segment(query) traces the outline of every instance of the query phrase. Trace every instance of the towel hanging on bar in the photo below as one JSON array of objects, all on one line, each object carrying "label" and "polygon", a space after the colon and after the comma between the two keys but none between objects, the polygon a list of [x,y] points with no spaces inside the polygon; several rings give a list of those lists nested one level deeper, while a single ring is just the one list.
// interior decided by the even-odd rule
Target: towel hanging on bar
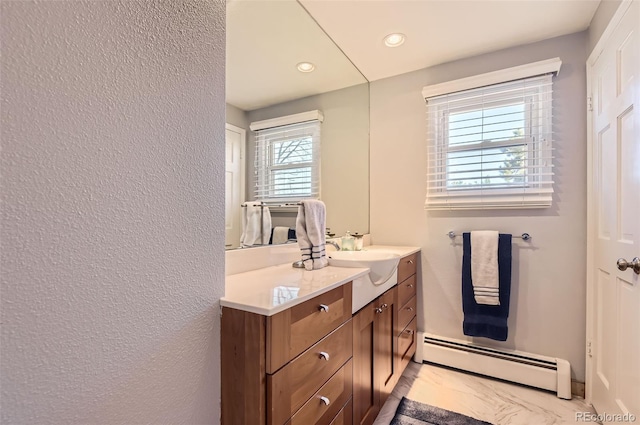
[{"label": "towel hanging on bar", "polygon": [[508,336],[507,320],[508,322],[511,285],[512,250],[511,252],[512,234],[500,234],[498,246],[499,300],[499,305],[490,305],[478,304],[475,300],[471,270],[472,246],[470,233],[464,233],[463,238],[462,285],[462,301],[464,318],[463,323],[463,334],[470,336],[484,337],[500,341],[506,341]]},{"label": "towel hanging on bar", "polygon": [[253,202],[248,201],[243,204],[244,207],[242,216],[243,222],[243,231],[240,242],[241,247],[248,247],[258,245],[267,245],[271,235],[271,216],[269,208],[259,201]]}]

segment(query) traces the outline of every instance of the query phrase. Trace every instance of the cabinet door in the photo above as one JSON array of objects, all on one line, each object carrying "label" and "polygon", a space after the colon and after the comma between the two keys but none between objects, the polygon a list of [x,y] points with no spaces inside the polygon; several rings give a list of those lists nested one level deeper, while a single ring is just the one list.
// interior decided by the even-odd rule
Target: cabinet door
[{"label": "cabinet door", "polygon": [[376,384],[374,375],[375,331],[374,320],[376,315],[374,311],[376,307],[377,299],[366,306],[353,317],[353,425],[369,425],[373,423],[380,410],[380,401],[379,388]]},{"label": "cabinet door", "polygon": [[395,287],[386,292],[375,302],[376,306],[374,310],[375,317],[374,336],[374,344],[375,348],[374,357],[374,379],[380,390],[380,397],[379,402],[381,407],[383,405],[393,389],[399,377],[397,371],[398,367],[395,354],[397,341],[396,334],[396,326],[398,314],[397,301],[397,288]]}]

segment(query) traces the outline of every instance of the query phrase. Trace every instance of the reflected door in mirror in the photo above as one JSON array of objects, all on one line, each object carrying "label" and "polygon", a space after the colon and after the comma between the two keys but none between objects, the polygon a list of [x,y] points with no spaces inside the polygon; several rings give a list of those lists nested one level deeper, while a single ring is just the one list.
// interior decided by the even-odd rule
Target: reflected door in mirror
[{"label": "reflected door in mirror", "polygon": [[244,199],[244,153],[246,132],[242,129],[227,123],[225,140],[226,146],[225,177],[225,249],[238,248],[242,232],[241,211],[241,204]]}]

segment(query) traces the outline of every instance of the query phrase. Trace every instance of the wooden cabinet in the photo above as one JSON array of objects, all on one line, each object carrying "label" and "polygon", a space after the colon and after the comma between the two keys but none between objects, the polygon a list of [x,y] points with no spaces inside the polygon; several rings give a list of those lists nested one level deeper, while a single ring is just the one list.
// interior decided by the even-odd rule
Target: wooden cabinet
[{"label": "wooden cabinet", "polygon": [[352,381],[353,377],[352,358],[351,282],[341,286],[272,316],[265,316],[225,307],[222,311],[221,329],[222,385],[222,424],[227,425],[300,425],[340,423],[349,424],[343,419],[351,414]]},{"label": "wooden cabinet", "polygon": [[266,353],[267,359],[267,373],[274,373],[291,360],[346,321],[351,318],[351,307],[352,303],[351,282],[267,318],[266,338],[269,346]]},{"label": "wooden cabinet", "polygon": [[351,322],[348,321],[274,374],[267,374],[267,400],[268,412],[271,416],[270,424],[282,424],[306,403],[316,391],[338,371],[351,357],[352,336],[353,332]]},{"label": "wooden cabinet", "polygon": [[415,351],[416,345],[416,281],[416,265],[419,254],[413,254],[401,259],[398,268],[399,284],[389,290],[366,306],[353,317],[353,417],[353,425],[369,425],[374,422],[382,406],[390,394]]},{"label": "wooden cabinet", "polygon": [[372,424],[381,409],[379,388],[376,384],[374,375],[375,331],[375,316],[376,300],[362,308],[353,318],[353,413],[353,425]]},{"label": "wooden cabinet", "polygon": [[349,400],[332,421],[329,425],[353,425],[352,419],[353,421],[352,408],[352,399]]},{"label": "wooden cabinet", "polygon": [[397,336],[398,341],[397,343],[396,360],[400,374],[402,373],[415,353],[416,349],[416,341],[417,321],[415,316],[403,331]]},{"label": "wooden cabinet", "polygon": [[221,331],[222,383],[222,425],[369,425],[374,422],[381,408],[416,350],[417,264],[419,252],[402,258],[398,267],[398,284],[364,307],[352,317],[352,283],[346,284],[271,316],[266,316],[226,307],[222,309]]},{"label": "wooden cabinet", "polygon": [[398,268],[398,283],[402,283],[411,276],[416,274],[417,267],[417,263],[419,256],[419,252],[403,257],[400,261]]},{"label": "wooden cabinet", "polygon": [[397,342],[396,335],[397,320],[398,315],[397,302],[397,288],[392,288],[379,298],[380,307],[377,311],[376,323],[377,327],[375,335],[376,341],[376,350],[374,354],[375,368],[377,375],[377,382],[380,387],[380,407],[384,404],[398,381],[400,374],[395,359],[396,346]]},{"label": "wooden cabinet", "polygon": [[417,303],[417,262],[419,257],[419,253],[402,258],[398,268],[398,316],[397,325],[395,329],[396,343],[394,355],[396,366],[400,376],[415,353],[417,345],[417,319],[416,315]]},{"label": "wooden cabinet", "polygon": [[399,376],[397,372],[397,364],[395,356],[397,340],[396,335],[397,307],[397,289],[394,287],[366,306],[355,315],[353,321],[354,334],[353,339],[354,382],[353,397],[354,425],[360,425],[373,423],[385,401],[395,385]]}]

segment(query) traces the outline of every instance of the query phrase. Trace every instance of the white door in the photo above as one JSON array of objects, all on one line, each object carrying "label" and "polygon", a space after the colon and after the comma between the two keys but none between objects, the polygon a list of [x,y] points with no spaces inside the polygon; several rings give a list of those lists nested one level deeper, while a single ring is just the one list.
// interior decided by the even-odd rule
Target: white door
[{"label": "white door", "polygon": [[241,203],[244,199],[244,165],[245,155],[244,151],[245,147],[245,130],[226,123],[226,148],[225,179],[226,183],[225,190],[225,249],[237,248],[240,243],[240,239],[242,231],[241,225]]},{"label": "white door", "polygon": [[590,206],[589,251],[592,262],[588,262],[590,277],[589,289],[588,328],[587,387],[590,391],[588,396],[597,412],[608,422],[624,421],[624,417],[615,415],[634,415],[640,422],[640,277],[631,267],[617,266],[617,259],[623,258],[629,261],[640,255],[640,0],[620,5],[627,12],[618,11],[605,35],[604,49],[594,60],[597,50],[589,61],[589,87],[593,102],[590,114]]}]

